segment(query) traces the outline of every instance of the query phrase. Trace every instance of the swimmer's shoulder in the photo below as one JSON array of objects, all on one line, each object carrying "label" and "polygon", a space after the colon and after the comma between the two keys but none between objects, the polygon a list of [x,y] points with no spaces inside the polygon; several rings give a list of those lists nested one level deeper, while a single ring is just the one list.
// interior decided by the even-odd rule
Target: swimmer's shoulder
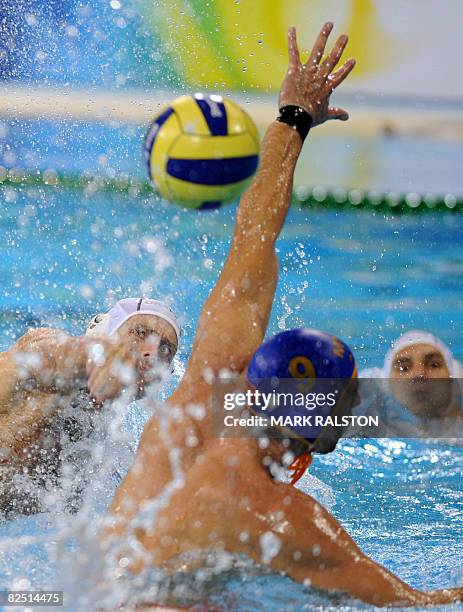
[{"label": "swimmer's shoulder", "polygon": [[[181,448],[185,459],[193,460],[196,455],[202,451],[205,442],[213,435],[211,414],[210,407],[211,385],[207,385],[204,381],[194,385],[187,384],[183,381],[166,401],[154,407],[153,414],[145,426],[138,447],[140,456],[152,458],[159,455],[164,460],[166,448]],[[168,416],[167,420],[164,416]]]},{"label": "swimmer's shoulder", "polygon": [[23,381],[22,380],[18,366],[17,354],[11,348],[4,352],[0,353],[0,416],[10,412],[14,400],[20,388]]}]

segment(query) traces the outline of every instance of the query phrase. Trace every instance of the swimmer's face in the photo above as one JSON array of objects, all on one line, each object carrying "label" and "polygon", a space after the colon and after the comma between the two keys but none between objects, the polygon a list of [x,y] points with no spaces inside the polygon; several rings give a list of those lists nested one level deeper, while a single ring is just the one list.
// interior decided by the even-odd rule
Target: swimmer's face
[{"label": "swimmer's face", "polygon": [[441,352],[434,346],[427,344],[413,344],[397,352],[393,360],[390,375],[390,389],[396,399],[417,415],[422,416],[436,417],[445,412],[451,401],[451,381],[448,366]]},{"label": "swimmer's face", "polygon": [[391,369],[390,378],[410,379],[417,378],[449,378],[450,374],[445,360],[441,352],[434,346],[427,344],[413,344],[396,353],[393,360]]},{"label": "swimmer's face", "polygon": [[177,351],[178,343],[175,330],[167,321],[154,315],[141,314],[132,317],[121,326],[117,333],[118,340],[127,341],[141,357],[137,374],[137,381],[139,392],[143,393],[146,384],[153,382],[160,382],[161,378],[159,370],[170,365]]}]

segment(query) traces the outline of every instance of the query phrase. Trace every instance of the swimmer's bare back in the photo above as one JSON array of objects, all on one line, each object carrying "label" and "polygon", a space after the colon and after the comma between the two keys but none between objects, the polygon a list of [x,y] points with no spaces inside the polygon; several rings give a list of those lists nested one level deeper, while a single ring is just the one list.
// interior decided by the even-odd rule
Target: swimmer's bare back
[{"label": "swimmer's bare back", "polygon": [[[210,378],[224,368],[240,373],[245,371],[250,359],[263,340],[271,309],[278,275],[275,242],[281,230],[290,204],[294,169],[303,144],[299,132],[284,123],[274,122],[264,137],[260,166],[255,180],[240,202],[230,252],[221,274],[202,311],[185,377],[165,406],[165,413],[179,409],[182,419],[172,420],[166,431],[155,416],[145,426],[134,465],[117,491],[111,506],[107,526],[101,535],[102,542],[133,532],[149,557],[149,563],[163,567],[168,571],[186,570],[183,553],[207,549],[241,554],[305,584],[324,589],[336,589],[375,605],[398,604],[409,605],[453,602],[463,594],[461,589],[428,593],[416,591],[363,553],[333,516],[314,500],[291,486],[273,480],[264,464],[264,459],[281,460],[282,444],[273,440],[268,449],[261,450],[254,439],[220,438],[213,435],[210,410],[211,390]],[[301,64],[294,29],[289,30],[289,68],[280,92],[280,106],[295,105],[308,110],[315,126],[329,119],[347,119],[347,112],[329,106],[329,95],[346,77],[355,65],[352,59],[336,70],[348,37],[340,37],[330,53],[323,59],[326,42],[333,26],[329,22],[322,29],[307,63]],[[180,449],[181,481],[170,492],[153,525],[131,527],[130,522],[144,503],[159,496],[174,479],[171,450]],[[133,573],[141,570],[147,562],[145,555],[122,551],[123,556],[129,556]],[[192,418],[193,406],[204,408],[204,419]]]}]

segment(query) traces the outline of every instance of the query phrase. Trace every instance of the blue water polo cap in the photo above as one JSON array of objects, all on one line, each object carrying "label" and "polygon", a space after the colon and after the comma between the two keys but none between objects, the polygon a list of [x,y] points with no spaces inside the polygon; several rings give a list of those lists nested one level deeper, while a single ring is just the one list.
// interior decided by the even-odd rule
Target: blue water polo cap
[{"label": "blue water polo cap", "polygon": [[248,366],[247,378],[252,387],[270,400],[267,404],[255,401],[250,408],[255,414],[264,415],[270,419],[270,425],[278,431],[299,439],[311,450],[318,452],[332,452],[345,427],[332,427],[333,417],[349,414],[356,389],[350,383],[358,377],[355,360],[350,348],[337,337],[312,329],[305,328],[285,331],[274,336],[262,344],[253,356]]},{"label": "blue water polo cap", "polygon": [[354,357],[349,347],[341,340],[335,336],[313,329],[302,328],[281,332],[264,342],[254,354],[248,366],[247,378],[250,383],[256,385],[260,379],[280,378],[285,379],[296,378],[315,379],[319,378],[348,379],[358,376]]}]

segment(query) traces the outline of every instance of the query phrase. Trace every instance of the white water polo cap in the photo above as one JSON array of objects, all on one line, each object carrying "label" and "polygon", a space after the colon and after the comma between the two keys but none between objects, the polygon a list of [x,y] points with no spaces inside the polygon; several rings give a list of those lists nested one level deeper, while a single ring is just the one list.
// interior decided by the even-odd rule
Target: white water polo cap
[{"label": "white water polo cap", "polygon": [[171,307],[165,303],[158,300],[143,298],[126,298],[117,302],[107,313],[94,316],[87,327],[86,336],[93,337],[105,335],[108,336],[114,335],[123,324],[133,316],[142,315],[153,315],[163,319],[169,323],[175,330],[178,343],[180,338],[180,325],[177,316]]},{"label": "white water polo cap", "polygon": [[459,364],[455,359],[450,349],[442,340],[428,332],[420,330],[412,330],[404,334],[394,341],[393,345],[386,354],[382,370],[382,378],[389,378],[391,372],[393,360],[395,355],[404,348],[411,345],[420,344],[427,344],[432,346],[439,350],[445,361],[451,378],[459,376]]}]

